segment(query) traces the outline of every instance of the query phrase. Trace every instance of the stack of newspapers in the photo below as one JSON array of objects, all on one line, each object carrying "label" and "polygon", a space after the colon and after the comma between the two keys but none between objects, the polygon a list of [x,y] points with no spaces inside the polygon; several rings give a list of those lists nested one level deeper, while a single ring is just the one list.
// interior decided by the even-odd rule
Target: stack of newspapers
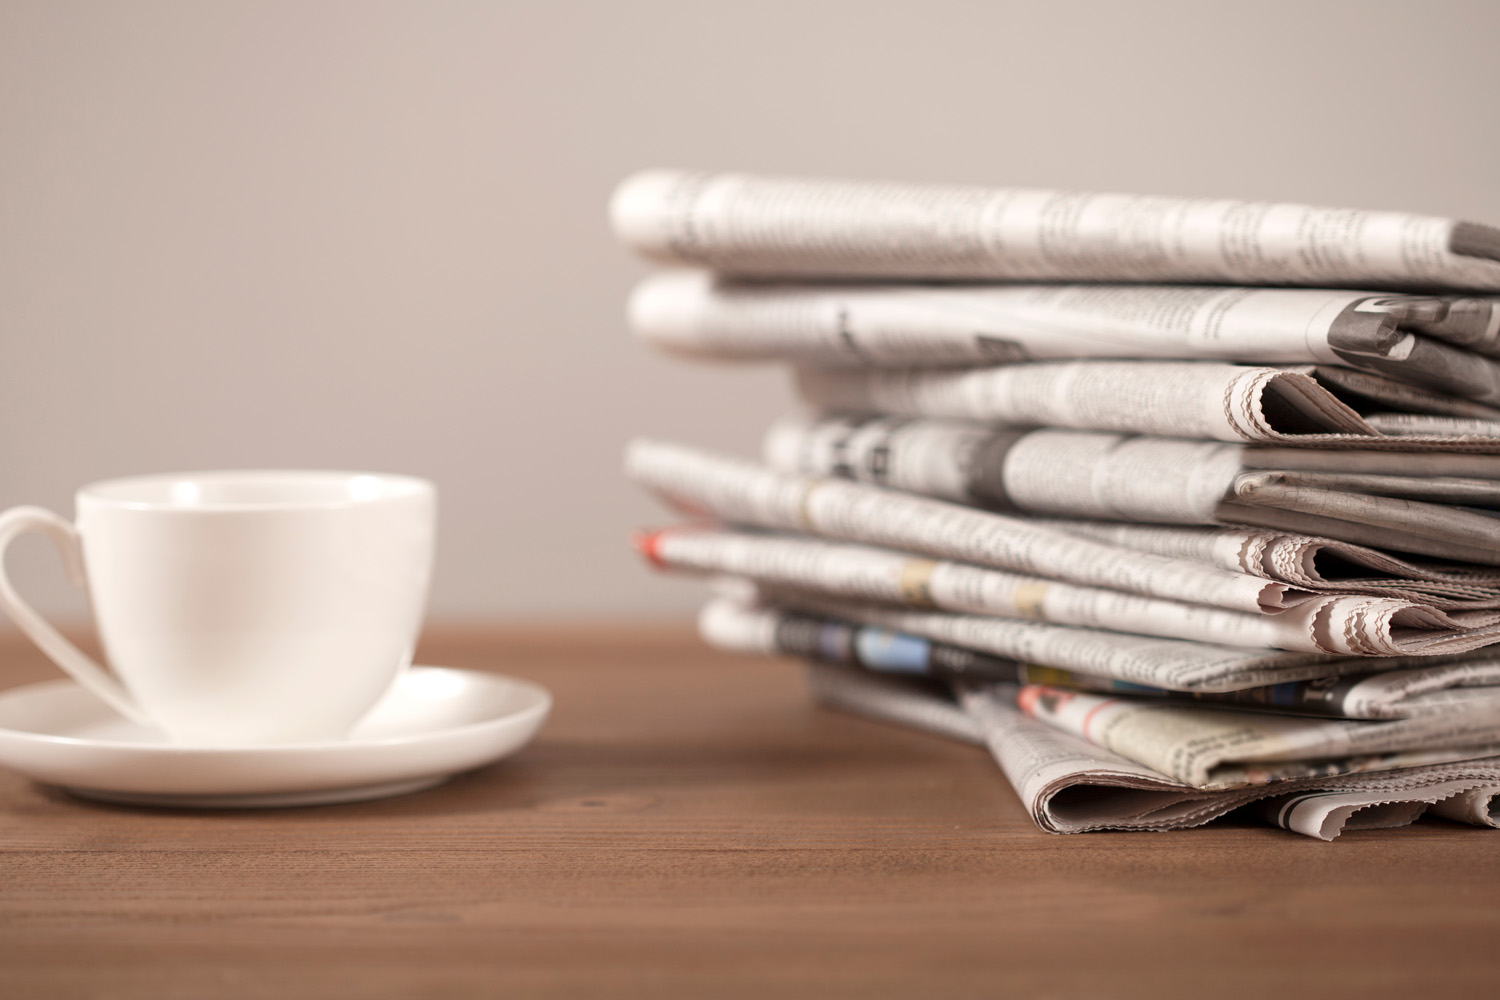
[{"label": "stack of newspapers", "polygon": [[718,361],[789,363],[807,410],[770,427],[760,462],[651,439],[631,443],[628,475],[688,516],[685,524],[642,535],[638,547],[655,566],[716,581],[699,625],[707,642],[726,649],[805,658],[816,695],[831,705],[987,745],[1039,826],[1052,832],[1192,827],[1233,811],[1328,840],[1344,828],[1400,826],[1427,812],[1483,826],[1500,821],[1500,634],[1500,229],[1443,218],[1284,204],[657,171],[628,178],[612,201],[613,228],[627,246],[674,268],[648,278],[631,297],[629,319],[638,336],[670,353]]}]

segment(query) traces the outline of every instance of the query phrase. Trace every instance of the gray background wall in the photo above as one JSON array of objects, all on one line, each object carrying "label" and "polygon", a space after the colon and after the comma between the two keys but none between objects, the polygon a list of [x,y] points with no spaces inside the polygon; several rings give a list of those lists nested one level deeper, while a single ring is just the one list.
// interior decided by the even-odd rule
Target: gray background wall
[{"label": "gray background wall", "polygon": [[[603,210],[613,183],[641,166],[677,166],[1245,197],[1406,209],[1500,222],[1499,4],[1473,3],[815,3],[2,3],[0,7],[0,506],[33,501],[70,511],[73,486],[127,472],[250,466],[360,467],[428,475],[442,489],[442,544],[432,610],[438,619],[677,616],[694,606],[695,587],[649,577],[625,547],[630,528],[665,518],[619,479],[619,453],[630,434],[669,435],[746,452],[790,398],[778,372],[696,368],[647,355],[623,330],[622,299],[644,269],[611,243]],[[81,613],[39,539],[26,539],[10,561],[38,602],[61,615]]]}]

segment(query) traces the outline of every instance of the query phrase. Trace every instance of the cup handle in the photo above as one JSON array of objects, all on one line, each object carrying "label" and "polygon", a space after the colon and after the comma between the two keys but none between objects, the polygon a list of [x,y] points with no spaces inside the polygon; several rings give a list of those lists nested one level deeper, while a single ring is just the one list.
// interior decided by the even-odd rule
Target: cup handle
[{"label": "cup handle", "polygon": [[25,531],[38,530],[50,537],[60,550],[68,577],[75,586],[84,586],[85,576],[79,534],[71,523],[44,508],[23,506],[0,513],[0,605],[18,627],[46,655],[80,684],[130,720],[145,725],[152,724],[134,702],[118,679],[71,643],[19,596],[4,569],[4,555],[11,541]]}]

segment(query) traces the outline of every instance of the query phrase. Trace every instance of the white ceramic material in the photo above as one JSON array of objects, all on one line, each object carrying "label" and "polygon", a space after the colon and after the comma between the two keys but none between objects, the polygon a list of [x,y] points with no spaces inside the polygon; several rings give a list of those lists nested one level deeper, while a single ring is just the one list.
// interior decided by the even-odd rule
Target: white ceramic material
[{"label": "white ceramic material", "polygon": [[170,743],[160,731],[127,720],[71,680],[52,681],[0,692],[0,763],[43,783],[60,786],[79,796],[125,803],[204,808],[286,806],[364,800],[423,788],[513,753],[528,742],[544,722],[552,704],[548,691],[532,683],[483,672],[419,666],[404,672],[388,694],[345,740],[289,745],[231,748]]},{"label": "white ceramic material", "polygon": [[430,482],[402,476],[300,471],[254,471],[132,477],[93,484],[77,492],[77,526],[41,508],[23,507],[0,513],[0,559],[9,540],[27,530],[43,530],[60,546],[74,580],[86,585],[112,676],[71,645],[22,600],[0,572],[0,604],[28,636],[72,677],[135,722],[156,725],[180,743],[235,745],[314,741],[342,737],[370,709],[409,663],[426,601],[434,545],[436,494]]}]

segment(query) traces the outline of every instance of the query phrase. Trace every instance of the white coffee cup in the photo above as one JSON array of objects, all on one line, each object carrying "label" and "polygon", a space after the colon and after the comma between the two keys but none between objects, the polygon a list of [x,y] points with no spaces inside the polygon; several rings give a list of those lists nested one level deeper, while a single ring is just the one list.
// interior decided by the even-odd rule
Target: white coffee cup
[{"label": "white coffee cup", "polygon": [[72,645],[19,597],[0,564],[0,605],[35,643],[73,678],[129,718],[161,728],[173,742],[196,745],[243,745],[321,741],[344,737],[409,664],[424,611],[435,541],[436,490],[425,480],[402,476],[316,471],[227,471],[123,478],[87,485],[76,494],[77,525],[39,507],[18,507],[0,514],[0,563],[11,539],[28,530],[41,530],[59,544],[73,580],[86,586],[111,674]]}]

